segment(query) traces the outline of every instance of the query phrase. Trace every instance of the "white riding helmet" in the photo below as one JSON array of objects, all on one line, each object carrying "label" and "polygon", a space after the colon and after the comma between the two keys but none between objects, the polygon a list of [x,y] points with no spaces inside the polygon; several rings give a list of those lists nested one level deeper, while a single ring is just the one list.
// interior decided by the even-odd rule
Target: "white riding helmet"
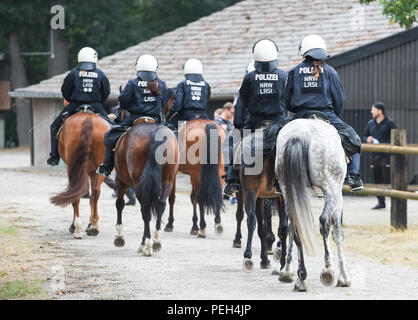
[{"label": "white riding helmet", "polygon": [[136,64],[137,76],[143,80],[148,81],[152,81],[156,79],[157,79],[157,75],[158,63],[157,59],[153,56],[148,54],[145,54],[140,56],[137,60]]},{"label": "white riding helmet", "polygon": [[278,48],[276,44],[273,40],[269,39],[260,39],[254,44],[253,49],[252,51],[254,55],[255,61],[262,62],[268,62],[272,61],[277,60],[278,56]]},{"label": "white riding helmet", "polygon": [[84,47],[79,51],[78,56],[78,68],[84,70],[91,70],[95,69],[97,61],[98,61],[98,56],[97,51],[90,47]]},{"label": "white riding helmet", "polygon": [[253,61],[249,63],[246,69],[246,73],[247,73],[251,72],[255,70],[255,66],[254,65],[255,61],[253,59]]},{"label": "white riding helmet", "polygon": [[185,75],[192,74],[198,74],[202,75],[203,71],[202,63],[197,59],[188,59],[184,65],[184,73]]},{"label": "white riding helmet", "polygon": [[315,59],[317,60],[321,60],[326,58],[329,57],[329,52],[328,54],[325,42],[321,36],[312,34],[307,36],[300,42],[299,47],[299,54],[304,57],[310,56]]}]

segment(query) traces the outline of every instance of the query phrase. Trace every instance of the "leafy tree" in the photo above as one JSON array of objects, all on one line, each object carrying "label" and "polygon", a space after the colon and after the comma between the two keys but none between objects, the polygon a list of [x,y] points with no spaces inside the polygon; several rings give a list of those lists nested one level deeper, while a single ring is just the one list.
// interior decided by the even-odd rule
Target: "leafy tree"
[{"label": "leafy tree", "polygon": [[360,0],[361,3],[368,3],[377,2],[383,5],[383,12],[386,16],[390,17],[391,22],[395,21],[399,23],[403,27],[407,29],[411,29],[413,25],[417,21],[418,1],[416,0]]}]

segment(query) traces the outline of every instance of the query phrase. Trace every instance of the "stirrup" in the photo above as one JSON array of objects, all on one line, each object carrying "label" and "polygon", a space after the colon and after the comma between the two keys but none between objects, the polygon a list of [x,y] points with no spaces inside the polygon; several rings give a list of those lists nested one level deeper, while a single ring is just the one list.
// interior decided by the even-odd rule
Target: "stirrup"
[{"label": "stirrup", "polygon": [[235,192],[238,192],[240,188],[240,185],[237,183],[233,182],[231,183],[227,183],[223,191],[224,193],[225,194],[230,196],[233,197]]},{"label": "stirrup", "polygon": [[47,164],[53,166],[57,166],[59,163],[60,157],[53,156],[49,156],[51,157],[47,160]]}]

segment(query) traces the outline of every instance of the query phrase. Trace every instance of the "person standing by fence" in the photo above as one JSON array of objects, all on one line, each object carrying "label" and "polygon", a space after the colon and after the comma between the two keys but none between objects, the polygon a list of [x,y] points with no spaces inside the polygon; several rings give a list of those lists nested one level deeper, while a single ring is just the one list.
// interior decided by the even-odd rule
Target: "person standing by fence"
[{"label": "person standing by fence", "polygon": [[[372,105],[371,112],[372,118],[367,124],[363,138],[362,137],[363,142],[376,144],[381,143],[391,143],[391,130],[398,128],[394,120],[386,115],[384,102],[376,102]],[[373,173],[374,184],[390,184],[390,154],[380,153],[373,153],[371,157],[371,166]],[[378,204],[371,209],[382,209],[386,207],[385,202],[385,197],[377,196]]]}]

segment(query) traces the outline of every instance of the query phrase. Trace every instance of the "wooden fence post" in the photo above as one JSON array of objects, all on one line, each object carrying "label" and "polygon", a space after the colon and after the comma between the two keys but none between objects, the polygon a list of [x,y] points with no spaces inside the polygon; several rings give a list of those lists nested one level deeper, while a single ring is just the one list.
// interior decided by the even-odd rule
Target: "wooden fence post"
[{"label": "wooden fence post", "polygon": [[[393,189],[407,191],[407,176],[408,174],[407,157],[405,154],[391,154],[391,188]],[[401,199],[391,198],[391,226],[399,230],[403,230],[407,229],[407,199]],[[406,130],[391,129],[391,145],[402,146],[406,146]]]}]

